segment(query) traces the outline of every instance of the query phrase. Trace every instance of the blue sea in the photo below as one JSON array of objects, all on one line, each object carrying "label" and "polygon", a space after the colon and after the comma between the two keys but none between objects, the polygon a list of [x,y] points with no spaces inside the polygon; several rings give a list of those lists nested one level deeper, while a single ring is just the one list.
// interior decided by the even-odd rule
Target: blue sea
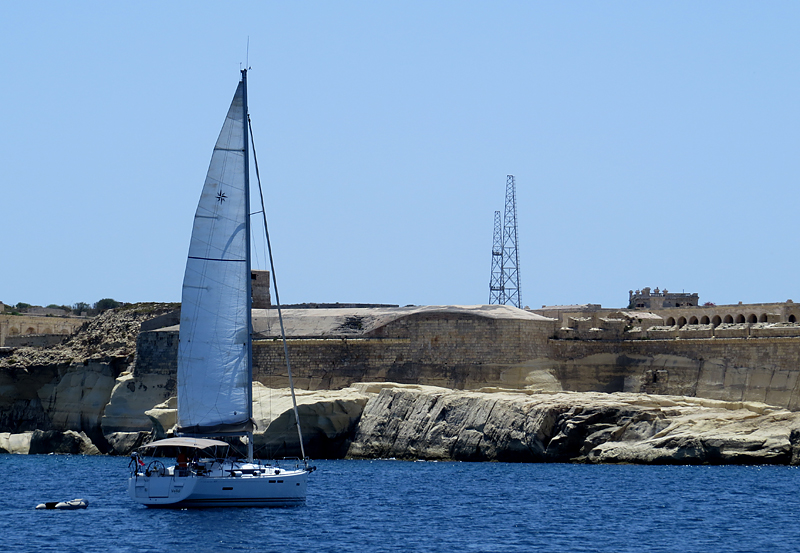
[{"label": "blue sea", "polygon": [[[789,467],[583,465],[369,461],[318,461],[310,480],[307,504],[303,507],[272,509],[150,510],[130,501],[126,492],[127,457],[40,456],[0,455],[0,551],[112,552],[257,551],[371,552],[398,551],[453,552],[800,552],[800,469]],[[38,502],[87,498],[89,509],[76,511],[35,511]]]}]

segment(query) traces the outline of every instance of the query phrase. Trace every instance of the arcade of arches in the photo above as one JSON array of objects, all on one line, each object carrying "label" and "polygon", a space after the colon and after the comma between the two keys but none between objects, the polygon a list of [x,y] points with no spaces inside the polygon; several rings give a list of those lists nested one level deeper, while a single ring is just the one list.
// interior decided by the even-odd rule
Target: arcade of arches
[{"label": "arcade of arches", "polygon": [[46,335],[50,334],[61,335],[66,335],[73,334],[80,326],[86,322],[86,318],[72,317],[58,317],[42,316],[20,315],[0,315],[0,347],[5,346],[6,338],[11,337],[25,335]]},{"label": "arcade of arches", "polygon": [[732,312],[692,315],[694,314],[683,314],[669,315],[664,317],[664,324],[667,326],[677,326],[681,328],[687,325],[710,325],[716,327],[722,324],[736,324],[777,323],[783,322],[788,323],[797,323],[800,318],[800,314],[790,311],[784,316],[780,313],[771,312],[761,309],[762,310],[746,309],[752,306],[740,306],[745,308],[737,312]]}]

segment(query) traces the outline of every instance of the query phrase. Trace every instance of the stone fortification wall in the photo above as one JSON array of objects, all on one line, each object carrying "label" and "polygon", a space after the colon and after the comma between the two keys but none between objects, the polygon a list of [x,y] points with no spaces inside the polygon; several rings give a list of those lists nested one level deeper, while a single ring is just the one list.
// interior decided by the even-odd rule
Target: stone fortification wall
[{"label": "stone fortification wall", "polygon": [[716,338],[739,338],[800,337],[800,323],[724,323],[717,326],[710,324],[696,324],[681,326],[674,325],[670,326],[655,324],[652,319],[646,320],[640,319],[639,326],[633,326],[637,322],[627,318],[620,319],[612,318],[569,318],[571,327],[562,327],[555,332],[557,339],[568,340],[605,341],[628,340],[662,340]]},{"label": "stone fortification wall", "polygon": [[404,317],[369,332],[370,337],[407,338],[410,343],[408,354],[411,359],[424,363],[473,363],[504,364],[517,363],[539,355],[546,350],[548,341],[554,334],[556,321],[543,318],[494,318],[465,313],[435,312],[423,312]]},{"label": "stone fortification wall", "polygon": [[[357,382],[370,381],[385,381],[432,384],[458,389],[467,389],[485,386],[515,386],[523,365],[530,359],[545,356],[549,340],[554,334],[556,321],[528,315],[519,319],[511,317],[496,318],[467,313],[431,311],[403,316],[360,335],[322,338],[288,339],[288,345],[296,387],[310,390],[340,389]],[[136,376],[156,375],[175,379],[179,330],[172,328],[141,333],[137,343]],[[269,387],[288,387],[282,341],[277,338],[254,341],[254,379]]]},{"label": "stone fortification wall", "polygon": [[21,335],[36,334],[49,334],[70,335],[77,331],[89,319],[77,317],[61,317],[45,316],[23,315],[0,315],[0,347],[5,347],[7,338]]},{"label": "stone fortification wall", "polygon": [[663,318],[666,324],[680,326],[696,324],[711,324],[715,326],[727,323],[800,322],[800,305],[794,303],[791,299],[785,302],[775,303],[738,304],[728,305],[702,305],[694,307],[680,307],[651,310]]},{"label": "stone fortification wall", "polygon": [[691,396],[730,401],[756,401],[800,411],[800,337],[784,338],[753,338],[654,340],[637,340],[610,342],[567,340],[552,340],[548,368],[564,390],[613,392],[622,391]]},{"label": "stone fortification wall", "polygon": [[569,306],[544,307],[530,311],[537,314],[559,319],[561,328],[575,327],[572,320],[589,319],[596,321],[600,318],[620,318],[617,314],[621,313],[632,318],[657,317],[661,319],[663,325],[679,327],[698,325],[711,325],[715,327],[725,324],[786,323],[800,323],[800,304],[795,304],[791,299],[784,302],[723,305],[707,305],[672,307],[651,306],[638,309],[611,309],[592,304]]},{"label": "stone fortification wall", "polygon": [[[574,328],[555,330],[556,321],[549,319],[487,317],[465,312],[428,311],[407,314],[353,335],[318,338],[289,338],[288,343],[296,387],[309,390],[337,390],[364,381],[432,385],[455,389],[477,389],[488,386],[550,390],[641,392],[693,396],[732,401],[758,401],[800,411],[800,328],[792,326],[725,325],[715,328],[669,328],[654,326],[645,331],[631,329],[631,324],[650,324],[654,320],[592,318],[578,321]],[[153,405],[174,394],[178,335],[176,328],[139,334],[134,382],[126,383],[125,393],[141,398],[134,403]],[[254,377],[268,388],[288,387],[282,342],[275,337],[254,342]],[[345,320],[355,321],[351,313]]]},{"label": "stone fortification wall", "polygon": [[157,330],[139,333],[136,342],[136,353],[132,367],[132,371],[123,373],[117,378],[101,421],[102,432],[113,446],[124,450],[129,444],[115,445],[114,440],[125,440],[134,439],[141,430],[150,429],[152,422],[145,412],[177,394],[177,364],[178,330]]},{"label": "stone fortification wall", "polygon": [[179,333],[177,329],[160,330],[141,332],[137,338],[136,345],[136,355],[134,365],[136,374],[155,374],[171,376],[175,376],[177,372],[177,357]]}]

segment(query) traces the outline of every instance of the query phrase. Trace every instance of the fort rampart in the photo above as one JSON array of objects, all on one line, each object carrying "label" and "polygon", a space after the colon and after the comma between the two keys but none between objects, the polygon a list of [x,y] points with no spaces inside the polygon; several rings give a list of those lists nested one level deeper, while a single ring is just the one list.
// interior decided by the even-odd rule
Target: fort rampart
[{"label": "fort rampart", "polygon": [[[582,320],[572,328],[559,328],[556,321],[517,310],[503,312],[503,317],[474,311],[431,308],[426,311],[405,313],[347,335],[289,336],[288,345],[296,386],[311,390],[340,389],[357,382],[386,381],[464,389],[491,387],[573,391],[634,392],[692,396],[731,401],[758,401],[800,411],[800,325],[771,323],[668,327],[657,324],[642,330],[635,318]],[[176,328],[140,333],[135,368],[136,377],[158,374],[174,383],[178,336]],[[254,378],[270,388],[288,386],[282,343],[277,335],[254,341]],[[287,311],[288,326],[297,314]]]},{"label": "fort rampart", "polygon": [[620,391],[692,396],[731,401],[756,401],[800,411],[800,336],[776,338],[716,338],[652,340],[591,341],[581,340],[551,340],[550,345],[550,362],[548,366],[564,389],[574,391]]},{"label": "fort rampart", "polygon": [[[411,314],[357,335],[322,337],[290,337],[288,344],[295,383],[300,388],[314,390],[343,388],[357,382],[374,381],[427,384],[459,389],[467,389],[485,386],[519,387],[518,367],[547,350],[547,345],[555,330],[554,321],[535,316],[495,318],[467,313],[431,311]],[[167,376],[176,374],[178,331],[172,328],[141,333],[137,344],[136,375],[157,374]],[[275,337],[255,341],[253,345],[254,365],[254,378],[269,387],[288,387],[282,341]],[[291,309],[284,315],[287,319],[292,317]]]}]

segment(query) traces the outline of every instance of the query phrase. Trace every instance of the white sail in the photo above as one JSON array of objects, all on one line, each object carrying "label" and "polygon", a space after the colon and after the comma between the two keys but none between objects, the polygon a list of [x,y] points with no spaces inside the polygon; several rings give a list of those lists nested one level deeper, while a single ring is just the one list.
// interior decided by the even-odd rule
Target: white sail
[{"label": "white sail", "polygon": [[251,349],[249,345],[250,275],[248,257],[249,242],[246,223],[248,204],[245,178],[246,149],[244,84],[240,82],[215,147],[195,217],[183,285],[178,360],[178,430],[185,434],[207,434],[244,432],[251,429]]}]

